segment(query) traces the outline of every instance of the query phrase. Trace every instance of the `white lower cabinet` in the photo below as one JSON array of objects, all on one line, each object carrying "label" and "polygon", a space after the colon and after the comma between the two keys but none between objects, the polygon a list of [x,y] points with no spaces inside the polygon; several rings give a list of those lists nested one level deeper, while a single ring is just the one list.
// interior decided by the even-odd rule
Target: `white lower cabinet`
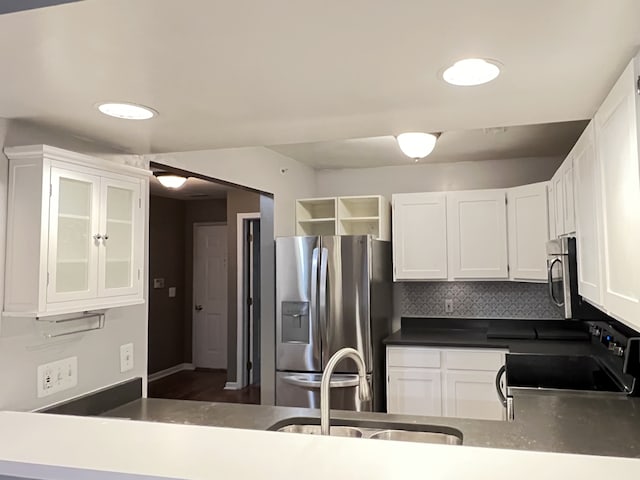
[{"label": "white lower cabinet", "polygon": [[495,384],[496,371],[479,371],[467,370],[463,371],[447,370],[444,376],[444,415],[451,417],[474,418],[500,420],[506,420],[506,410],[498,400]]},{"label": "white lower cabinet", "polygon": [[441,374],[439,369],[410,368],[398,367],[389,367],[388,374],[388,412],[414,415],[439,416],[443,415],[442,404],[442,395]]},{"label": "white lower cabinet", "polygon": [[457,417],[496,420],[505,420],[505,411],[498,397],[495,385],[495,379],[497,372],[504,363],[506,351],[491,349],[438,349],[423,347],[403,347],[389,346],[387,350],[387,413],[399,414]]}]

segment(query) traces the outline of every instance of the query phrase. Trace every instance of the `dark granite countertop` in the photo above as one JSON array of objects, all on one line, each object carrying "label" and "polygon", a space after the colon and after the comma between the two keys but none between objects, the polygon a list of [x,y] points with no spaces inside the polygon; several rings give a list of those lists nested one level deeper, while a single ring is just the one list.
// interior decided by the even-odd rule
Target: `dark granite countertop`
[{"label": "dark granite countertop", "polygon": [[[500,348],[507,349],[512,353],[554,354],[589,355],[592,351],[592,345],[584,326],[576,322],[554,320],[550,321],[454,319],[437,319],[403,318],[401,329],[382,340],[385,345],[419,346],[468,348]],[[519,336],[531,338],[515,338]],[[536,338],[538,334],[543,338]]]},{"label": "dark granite countertop", "polygon": [[[437,430],[456,429],[462,433],[463,445],[482,447],[630,457],[640,457],[640,399],[620,395],[535,392],[517,392],[514,396],[515,420],[511,422],[439,417],[432,417],[332,411],[333,424],[350,423],[362,426],[382,426],[390,423]],[[265,430],[286,424],[303,422],[318,423],[320,410],[313,409],[158,399],[139,399],[104,413],[108,417],[120,417],[135,420]]]}]

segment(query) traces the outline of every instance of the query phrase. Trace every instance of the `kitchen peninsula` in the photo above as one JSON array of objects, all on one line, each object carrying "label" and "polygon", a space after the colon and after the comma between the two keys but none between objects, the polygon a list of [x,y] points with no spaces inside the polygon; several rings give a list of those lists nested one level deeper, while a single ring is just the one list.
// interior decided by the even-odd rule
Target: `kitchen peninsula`
[{"label": "kitchen peninsula", "polygon": [[[223,478],[266,478],[295,479],[302,477],[311,480],[328,478],[366,478],[370,479],[411,478],[464,479],[477,478],[512,479],[516,474],[522,480],[545,478],[601,478],[615,470],[618,480],[635,479],[640,468],[640,459],[631,459],[508,450],[329,437],[157,423],[124,421],[115,419],[75,417],[12,412],[1,412],[0,420],[0,475],[37,479],[91,478],[95,479],[168,478],[198,479]],[[56,432],[55,441],[41,432]]]}]

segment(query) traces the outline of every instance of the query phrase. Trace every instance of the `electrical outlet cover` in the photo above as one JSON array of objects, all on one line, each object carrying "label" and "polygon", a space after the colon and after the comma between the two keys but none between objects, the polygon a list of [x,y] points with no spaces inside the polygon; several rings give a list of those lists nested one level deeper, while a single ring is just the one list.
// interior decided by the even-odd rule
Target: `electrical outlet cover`
[{"label": "electrical outlet cover", "polygon": [[134,347],[132,343],[127,344],[121,345],[120,350],[120,371],[123,373],[134,369]]},{"label": "electrical outlet cover", "polygon": [[37,394],[38,398],[46,397],[55,393],[75,387],[78,381],[78,366],[77,357],[69,357],[64,359],[41,365],[37,367]]}]

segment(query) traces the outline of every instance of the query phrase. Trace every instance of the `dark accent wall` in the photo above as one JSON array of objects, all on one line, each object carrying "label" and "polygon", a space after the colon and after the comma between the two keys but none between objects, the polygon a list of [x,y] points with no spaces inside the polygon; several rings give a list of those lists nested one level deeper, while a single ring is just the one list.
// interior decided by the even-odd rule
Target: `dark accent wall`
[{"label": "dark accent wall", "polygon": [[227,192],[228,256],[228,358],[227,379],[231,382],[236,381],[237,357],[236,359],[237,325],[237,213],[245,213],[260,212],[260,194],[238,189]]},{"label": "dark accent wall", "polygon": [[224,199],[214,199],[210,200],[196,200],[186,201],[184,224],[184,234],[185,238],[184,259],[185,264],[184,275],[185,294],[184,299],[184,362],[188,363],[192,363],[192,330],[193,298],[193,248],[194,244],[193,235],[195,223],[224,223],[227,219],[227,201]]},{"label": "dark accent wall", "polygon": [[[507,282],[499,281],[473,282],[462,282],[409,282],[396,284],[395,293],[396,311],[402,316],[443,318],[447,317],[529,319],[559,319],[563,318],[561,309],[552,304],[549,297],[547,283]],[[445,313],[445,299],[451,299],[453,303],[453,313]]]},{"label": "dark accent wall", "polygon": [[[185,291],[184,287],[185,271],[185,263],[182,253],[185,248],[185,202],[178,200],[155,196],[150,196],[149,207],[149,281],[148,371],[150,374],[163,370],[184,362],[184,307]],[[153,289],[153,278],[164,278],[164,288]],[[168,287],[176,287],[176,297],[168,298]]]}]

